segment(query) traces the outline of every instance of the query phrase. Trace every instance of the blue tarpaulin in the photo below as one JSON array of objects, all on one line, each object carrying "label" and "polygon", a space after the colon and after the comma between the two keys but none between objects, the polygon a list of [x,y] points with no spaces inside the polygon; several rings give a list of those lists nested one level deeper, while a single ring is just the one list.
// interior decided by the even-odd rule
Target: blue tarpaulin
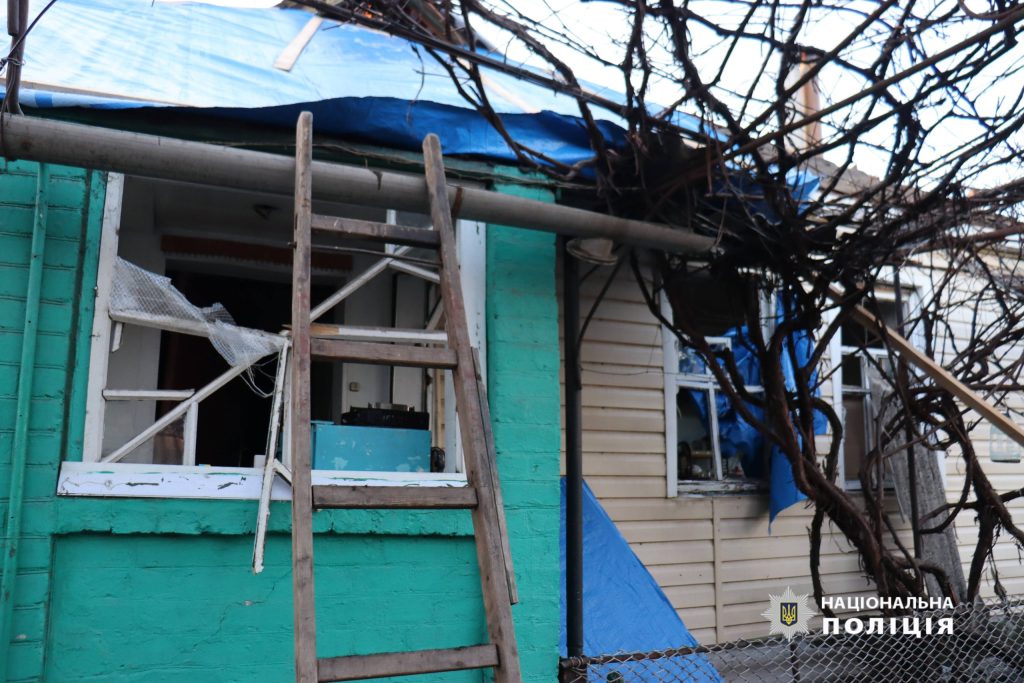
[{"label": "blue tarpaulin", "polygon": [[[782,511],[807,497],[797,489],[789,461],[777,447],[772,447],[768,461],[768,471],[765,473],[764,440],[760,432],[744,420],[725,393],[717,392],[716,397],[717,419],[719,431],[719,448],[723,460],[736,459],[742,464],[744,476],[755,479],[768,479],[770,522]],[[726,331],[722,336],[728,338],[738,370],[744,383],[749,386],[761,385],[760,367],[747,336],[746,325]],[[798,365],[802,367],[809,363],[813,352],[813,341],[808,332],[801,330],[789,335],[787,342]],[[782,355],[782,368],[787,387],[791,391],[795,390],[796,376],[789,348]],[[694,389],[691,393],[705,425],[710,425],[706,403],[706,393]],[[814,434],[824,434],[827,430],[827,421],[823,414],[816,412],[814,416]],[[757,406],[747,404],[754,417],[761,418],[763,413]],[[781,323],[785,315],[780,303],[778,318]],[[816,383],[816,373],[812,373],[811,382]]]},{"label": "blue tarpaulin", "polygon": [[[316,131],[396,148],[417,150],[428,131],[439,134],[445,152],[512,161],[516,156],[489,123],[466,102],[443,67],[421,47],[409,41],[355,25],[324,20],[289,72],[273,67],[275,60],[315,15],[298,9],[244,9],[197,4],[153,2],[149,0],[61,0],[44,16],[27,39],[22,104],[39,108],[83,107],[92,109],[201,108],[208,114],[292,127],[300,110],[313,110]],[[566,165],[593,157],[575,99],[493,69],[482,68],[490,102],[515,140]],[[624,122],[608,111],[598,123],[612,149],[625,143]],[[699,120],[680,113],[674,122],[695,133],[701,129]],[[588,86],[591,91],[617,101],[622,97],[609,89]]]},{"label": "blue tarpaulin", "polygon": [[[584,483],[583,500],[584,652],[591,656],[626,652],[645,652],[698,645],[657,583],[637,557],[587,485]],[[656,672],[666,670],[666,661],[612,663],[591,668],[588,679],[594,681],[616,680],[612,672],[619,673],[624,681],[662,681]],[[687,672],[689,681],[722,681],[710,662],[702,654],[670,658],[672,670]],[[565,479],[562,480],[561,566],[562,570],[562,629],[560,639],[560,652],[566,655],[565,606]]]}]

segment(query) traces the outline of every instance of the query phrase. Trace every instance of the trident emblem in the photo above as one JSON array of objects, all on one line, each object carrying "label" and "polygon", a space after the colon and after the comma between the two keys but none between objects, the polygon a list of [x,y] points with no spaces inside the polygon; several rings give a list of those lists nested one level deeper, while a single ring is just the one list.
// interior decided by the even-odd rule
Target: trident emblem
[{"label": "trident emblem", "polygon": [[786,626],[791,626],[797,622],[798,618],[798,602],[780,602],[780,621]]}]

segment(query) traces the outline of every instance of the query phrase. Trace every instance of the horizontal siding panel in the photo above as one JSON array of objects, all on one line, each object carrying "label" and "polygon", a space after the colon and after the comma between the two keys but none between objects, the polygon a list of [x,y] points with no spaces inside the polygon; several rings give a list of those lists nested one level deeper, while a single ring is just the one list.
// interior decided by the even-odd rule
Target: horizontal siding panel
[{"label": "horizontal siding panel", "polygon": [[[665,441],[662,433],[630,433],[608,432],[584,431],[582,438],[582,448],[584,452],[613,453],[650,453],[665,454]],[[663,484],[660,495],[664,495],[664,481]]]},{"label": "horizontal siding panel", "polygon": [[583,458],[583,469],[585,477],[598,476],[653,476],[661,478],[665,477],[666,459],[660,454],[628,454],[606,453],[586,453]]},{"label": "horizontal siding panel", "polygon": [[[645,305],[606,298],[602,300],[594,315],[594,319],[609,321],[643,323],[661,325]],[[596,299],[593,297],[581,296],[580,305],[582,311],[589,312],[592,308]]]},{"label": "horizontal siding panel", "polygon": [[[726,605],[742,604],[759,601],[766,601],[769,594],[779,594],[787,587],[791,587],[797,595],[805,594],[814,595],[808,569],[805,576],[781,585],[778,579],[762,579],[754,578],[737,582],[727,582],[722,585],[722,602]],[[844,595],[858,593],[868,589],[870,585],[866,577],[854,574],[838,574],[823,580],[823,586],[826,592],[833,595]]]},{"label": "horizontal siding panel", "polygon": [[607,432],[640,432],[658,434],[664,434],[664,416],[663,412],[617,408],[584,407],[582,411],[584,431]]},{"label": "horizontal siding panel", "polygon": [[632,386],[588,386],[581,391],[583,409],[590,407],[626,409],[637,409],[655,411],[659,420],[663,425],[664,401],[664,393],[660,377],[656,388],[639,388]]},{"label": "horizontal siding panel", "polygon": [[662,541],[709,540],[713,538],[712,522],[708,520],[654,520],[652,521],[625,521],[617,523],[617,527],[626,539],[632,543]]},{"label": "horizontal siding panel", "polygon": [[668,542],[637,543],[630,545],[638,557],[646,566],[672,564],[679,564],[683,562],[713,562],[714,548],[712,541],[674,541]]},{"label": "horizontal siding panel", "polygon": [[593,342],[606,342],[636,346],[640,346],[649,349],[654,348],[660,360],[662,352],[661,329],[659,325],[646,322],[640,323],[592,319],[585,332],[584,345]]},{"label": "horizontal siding panel", "polygon": [[[621,271],[615,281],[607,290],[602,300],[602,304],[614,301],[631,303],[647,310],[638,285],[632,275]],[[594,276],[587,278],[580,283],[580,297],[595,300],[607,284],[607,274],[598,271]]]},{"label": "horizontal siding panel", "polygon": [[663,372],[660,366],[656,367],[641,368],[633,370],[599,366],[582,369],[583,392],[584,396],[590,391],[598,394],[607,387],[620,387],[655,390],[660,396],[663,392],[664,380]]},{"label": "horizontal siding panel", "polygon": [[715,626],[715,613],[713,607],[700,607],[702,608],[684,609],[677,609],[677,613],[687,627],[695,629],[706,628],[711,628]]},{"label": "horizontal siding panel", "polygon": [[[791,536],[787,537],[756,539],[737,539],[727,543],[722,543],[721,550],[722,561],[769,559],[795,557],[806,557],[809,553],[809,541],[808,537]],[[841,554],[849,552],[853,549],[843,536],[831,536],[823,539],[821,546],[821,555]]]},{"label": "horizontal siding panel", "polygon": [[713,584],[704,584],[702,585],[669,587],[664,591],[669,600],[676,609],[690,609],[702,607],[713,607],[715,603],[715,589]]},{"label": "horizontal siding panel", "polygon": [[714,578],[714,565],[710,562],[699,563],[666,565],[648,567],[649,571],[661,587],[666,588],[672,586],[689,586],[712,582]]},{"label": "horizontal siding panel", "polygon": [[[806,577],[809,573],[808,558],[804,557],[778,558],[770,560],[750,560],[726,562],[722,565],[722,582],[743,581],[751,577],[760,577],[770,579],[780,579]],[[859,574],[859,564],[857,556],[849,554],[823,556],[820,563],[822,575],[848,573]]]},{"label": "horizontal siding panel", "polygon": [[602,504],[614,521],[640,520],[664,520],[711,519],[712,515],[710,499],[704,498],[661,498],[656,500],[640,500],[630,499],[602,501]]},{"label": "horizontal siding panel", "polygon": [[[772,537],[799,536],[806,539],[812,518],[803,516],[793,517],[778,517],[771,526],[770,535],[768,519],[764,517],[732,518],[722,519],[720,525],[720,535],[723,539],[764,538]],[[828,529],[827,523],[822,529]]]},{"label": "horizontal siding panel", "polygon": [[688,626],[688,630],[692,636],[696,639],[699,644],[704,645],[714,644],[716,641],[716,632],[714,628],[705,628],[695,629]]},{"label": "horizontal siding panel", "polygon": [[632,498],[655,497],[659,495],[664,495],[665,488],[664,477],[622,477],[588,476],[586,480],[594,493],[599,499],[614,498]]},{"label": "horizontal siding panel", "polygon": [[653,367],[662,368],[662,355],[660,347],[648,347],[600,342],[593,342],[585,341],[580,350],[581,361],[586,364],[600,364],[641,368]]}]

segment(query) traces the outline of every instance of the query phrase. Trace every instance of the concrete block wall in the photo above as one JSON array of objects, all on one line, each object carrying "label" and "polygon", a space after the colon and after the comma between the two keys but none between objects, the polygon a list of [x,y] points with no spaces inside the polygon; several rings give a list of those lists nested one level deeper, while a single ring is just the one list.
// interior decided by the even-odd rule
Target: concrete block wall
[{"label": "concrete block wall", "polygon": [[[516,575],[523,602],[513,608],[525,680],[556,681],[561,614],[560,599],[561,580],[559,561],[560,499],[559,464],[561,419],[560,414],[558,316],[555,281],[555,237],[550,234],[493,225],[487,230],[487,286],[488,392]],[[550,202],[553,196],[544,190],[503,184],[498,191]]]}]

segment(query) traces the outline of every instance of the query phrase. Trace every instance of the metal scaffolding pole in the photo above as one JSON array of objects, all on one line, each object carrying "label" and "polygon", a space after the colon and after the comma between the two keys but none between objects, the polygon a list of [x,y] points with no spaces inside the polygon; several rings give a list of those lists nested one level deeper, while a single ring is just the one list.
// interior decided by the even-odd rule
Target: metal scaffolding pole
[{"label": "metal scaffolding pole", "polygon": [[[169,180],[196,183],[289,196],[293,187],[294,159],[280,155],[25,116],[7,115],[0,117],[0,152],[3,156]],[[677,253],[705,253],[714,247],[715,240],[680,228],[629,219],[453,184],[448,188],[459,217],[572,236],[609,238],[615,241]],[[424,177],[324,162],[312,162],[313,199],[351,203],[424,213],[429,210]]]}]

